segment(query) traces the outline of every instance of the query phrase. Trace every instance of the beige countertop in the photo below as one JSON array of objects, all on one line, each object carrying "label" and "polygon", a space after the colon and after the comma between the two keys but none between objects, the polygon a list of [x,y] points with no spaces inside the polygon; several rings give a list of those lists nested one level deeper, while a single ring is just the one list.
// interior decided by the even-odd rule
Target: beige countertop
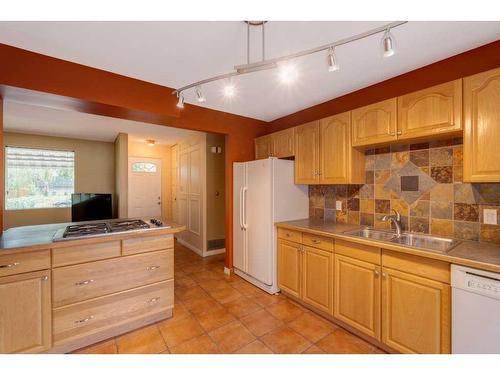
[{"label": "beige countertop", "polygon": [[175,233],[185,230],[185,226],[163,220],[164,224],[171,228],[154,228],[112,233],[97,237],[92,237],[59,241],[53,241],[56,232],[74,223],[65,223],[38,225],[11,228],[3,232],[0,238],[0,255],[6,251],[28,251],[65,246],[70,246],[76,243],[81,244],[107,241],[130,238],[141,236],[151,236]]},{"label": "beige countertop", "polygon": [[455,264],[467,266],[495,272],[500,272],[500,246],[488,243],[472,241],[463,241],[449,251],[445,253],[431,251],[378,241],[351,236],[343,233],[344,232],[362,228],[362,226],[350,224],[332,223],[315,220],[305,219],[278,223],[276,226],[290,229],[347,240],[354,242],[415,255],[446,261]]}]

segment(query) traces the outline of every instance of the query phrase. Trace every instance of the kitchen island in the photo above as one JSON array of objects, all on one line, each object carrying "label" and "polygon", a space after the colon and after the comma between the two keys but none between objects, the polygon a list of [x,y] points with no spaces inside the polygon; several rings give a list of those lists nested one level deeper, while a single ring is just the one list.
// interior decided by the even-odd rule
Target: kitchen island
[{"label": "kitchen island", "polygon": [[113,231],[106,229],[105,233],[63,237],[69,227],[79,223],[52,224],[13,228],[3,232],[0,243],[0,353],[37,353],[42,352],[65,353],[132,330],[172,316],[174,301],[174,233],[182,231],[184,227],[173,223],[153,222],[148,217],[141,221],[148,224],[140,228],[129,227],[124,220],[101,221],[84,224],[107,223],[108,228],[115,228],[120,222],[128,226]]}]

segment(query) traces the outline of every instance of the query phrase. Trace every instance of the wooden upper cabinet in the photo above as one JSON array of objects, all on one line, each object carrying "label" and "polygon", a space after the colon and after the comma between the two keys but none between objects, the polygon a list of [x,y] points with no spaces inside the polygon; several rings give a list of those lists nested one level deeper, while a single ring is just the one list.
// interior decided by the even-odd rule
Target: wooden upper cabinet
[{"label": "wooden upper cabinet", "polygon": [[272,148],[273,144],[272,143],[272,139],[271,135],[266,135],[266,136],[255,138],[254,142],[255,146],[255,158],[258,159],[265,159],[271,156],[272,156]]},{"label": "wooden upper cabinet", "polygon": [[294,156],[295,142],[294,136],[295,132],[295,128],[290,128],[272,134],[272,156],[279,158],[283,158],[290,157]]},{"label": "wooden upper cabinet", "polygon": [[320,162],[319,175],[321,184],[363,184],[365,176],[365,161],[364,152],[354,149],[351,144],[351,112],[346,112],[341,114],[336,115],[320,120]]},{"label": "wooden upper cabinet", "polygon": [[456,80],[398,97],[398,122],[397,131],[398,139],[405,139],[436,136],[443,134],[459,132],[462,130],[462,79]]},{"label": "wooden upper cabinet", "polygon": [[352,146],[359,146],[374,145],[381,143],[386,143],[397,139],[396,128],[397,116],[397,99],[394,98],[356,109],[352,111]]},{"label": "wooden upper cabinet", "polygon": [[278,242],[278,286],[284,291],[298,298],[302,297],[301,296],[302,251],[302,245],[300,244],[279,239]]},{"label": "wooden upper cabinet", "polygon": [[331,315],[333,314],[333,253],[331,252],[307,246],[303,246],[303,268],[302,297],[305,302]]},{"label": "wooden upper cabinet", "polygon": [[380,335],[380,267],[374,264],[341,255],[335,254],[334,285],[334,317],[348,324],[362,332],[372,337],[379,339]]},{"label": "wooden upper cabinet", "polygon": [[500,159],[498,149],[500,142],[500,69],[496,69],[464,78],[464,120],[465,124],[464,139],[464,181],[471,182],[500,182]]},{"label": "wooden upper cabinet", "polygon": [[422,353],[429,354],[450,353],[451,345],[451,334],[450,330],[451,314],[450,286],[444,283],[435,281],[394,270],[383,268],[382,287],[382,342],[402,353]]},{"label": "wooden upper cabinet", "polygon": [[0,278],[0,353],[36,353],[48,350],[51,342],[51,313],[50,290],[50,270],[20,274]]},{"label": "wooden upper cabinet", "polygon": [[319,121],[314,121],[295,128],[295,184],[318,184],[320,180],[319,171],[319,144],[320,140]]}]

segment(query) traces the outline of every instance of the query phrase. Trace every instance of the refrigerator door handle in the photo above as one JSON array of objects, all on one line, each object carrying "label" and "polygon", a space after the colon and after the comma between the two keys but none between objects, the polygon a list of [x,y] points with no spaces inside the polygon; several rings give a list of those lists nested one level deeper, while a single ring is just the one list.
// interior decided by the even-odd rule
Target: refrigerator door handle
[{"label": "refrigerator door handle", "polygon": [[249,190],[248,189],[245,185],[242,190],[243,204],[242,203],[243,209],[243,214],[242,225],[245,230],[248,228],[247,219],[246,221],[247,211],[247,206],[246,208],[247,198],[246,200],[247,194],[245,193]]},{"label": "refrigerator door handle", "polygon": [[242,211],[243,207],[242,208],[243,200],[242,194],[243,188],[244,187],[240,187],[239,194],[239,224],[241,229],[243,229],[243,224],[242,215],[243,215]]}]

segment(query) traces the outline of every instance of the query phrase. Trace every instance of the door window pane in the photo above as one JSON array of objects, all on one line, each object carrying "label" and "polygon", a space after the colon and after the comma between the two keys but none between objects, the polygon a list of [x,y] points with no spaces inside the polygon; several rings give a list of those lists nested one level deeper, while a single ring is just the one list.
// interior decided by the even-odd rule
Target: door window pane
[{"label": "door window pane", "polygon": [[157,168],[156,164],[152,163],[144,162],[136,162],[132,164],[132,171],[135,172],[140,172],[153,173],[157,172]]},{"label": "door window pane", "polygon": [[71,195],[74,191],[74,152],[14,147],[7,146],[6,151],[6,210],[67,207],[71,206]]}]

